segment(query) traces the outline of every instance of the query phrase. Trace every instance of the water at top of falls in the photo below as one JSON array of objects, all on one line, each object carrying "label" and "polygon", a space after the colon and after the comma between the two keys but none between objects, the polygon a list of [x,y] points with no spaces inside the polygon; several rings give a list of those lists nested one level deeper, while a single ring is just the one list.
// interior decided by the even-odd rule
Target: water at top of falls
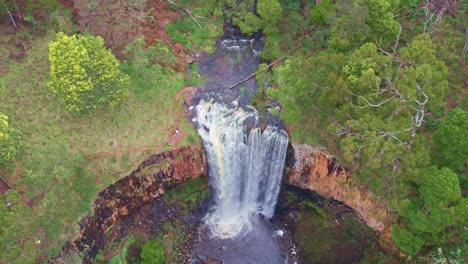
[{"label": "water at top of falls", "polygon": [[257,214],[261,214],[269,218],[273,216],[283,172],[288,141],[288,135],[284,130],[269,126],[263,131],[256,127],[248,130],[246,122],[258,124],[258,113],[253,107],[242,108],[238,106],[230,106],[211,100],[201,100],[196,109],[198,126],[197,130],[203,141],[207,155],[211,181],[214,192],[214,196],[216,204],[212,211],[207,217],[207,222],[213,234],[219,237],[230,237],[238,235],[250,229],[250,218]]}]

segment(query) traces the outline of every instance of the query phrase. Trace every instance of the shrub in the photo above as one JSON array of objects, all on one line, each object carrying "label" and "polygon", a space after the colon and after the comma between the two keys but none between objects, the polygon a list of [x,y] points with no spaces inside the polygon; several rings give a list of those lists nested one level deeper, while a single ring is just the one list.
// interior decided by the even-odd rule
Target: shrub
[{"label": "shrub", "polygon": [[106,49],[102,38],[85,35],[76,35],[68,36],[61,32],[57,36],[56,40],[49,44],[49,58],[51,65],[50,71],[51,79],[48,84],[51,89],[65,105],[68,110],[74,112],[93,112],[97,109],[103,108],[109,105],[114,106],[123,100],[127,93],[125,86],[128,81],[128,77],[119,70],[119,62],[110,51]]},{"label": "shrub", "polygon": [[146,243],[143,248],[141,254],[141,264],[161,264],[166,263],[166,259],[165,250],[164,246],[160,243],[160,239],[156,239],[158,240],[152,240]]},{"label": "shrub", "polygon": [[434,162],[440,167],[447,167],[452,169],[455,171],[464,167],[468,156],[468,112],[465,111],[459,108],[455,108],[441,121],[436,132],[433,135],[436,150],[433,155],[434,157]]},{"label": "shrub", "polygon": [[18,134],[14,129],[9,126],[8,116],[0,112],[0,164],[5,163],[14,159],[19,151],[20,145],[20,138]]}]

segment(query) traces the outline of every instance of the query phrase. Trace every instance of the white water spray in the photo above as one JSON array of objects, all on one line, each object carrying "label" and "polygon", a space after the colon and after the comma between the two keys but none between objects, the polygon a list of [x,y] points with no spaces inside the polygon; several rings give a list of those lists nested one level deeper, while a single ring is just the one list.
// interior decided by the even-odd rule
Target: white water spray
[{"label": "white water spray", "polygon": [[288,141],[288,135],[284,130],[269,126],[262,132],[260,128],[254,128],[248,131],[245,121],[252,118],[258,123],[258,112],[252,107],[247,107],[245,110],[239,107],[230,108],[225,105],[212,100],[208,102],[202,100],[196,108],[199,134],[203,140],[207,155],[212,185],[214,189],[216,206],[211,214],[207,216],[207,222],[212,232],[217,236],[226,238],[235,236],[250,229],[250,223],[249,219],[252,215],[260,213],[269,218],[273,216],[282,178]]}]

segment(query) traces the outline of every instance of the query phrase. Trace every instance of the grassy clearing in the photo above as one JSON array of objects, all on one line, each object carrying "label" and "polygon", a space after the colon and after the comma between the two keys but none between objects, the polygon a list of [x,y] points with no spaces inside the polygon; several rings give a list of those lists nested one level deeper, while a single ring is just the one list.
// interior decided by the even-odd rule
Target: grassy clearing
[{"label": "grassy clearing", "polygon": [[[131,85],[128,98],[119,106],[87,116],[78,116],[68,113],[63,106],[59,104],[47,87],[49,70],[48,57],[48,43],[56,36],[51,31],[41,36],[34,36],[28,46],[27,55],[21,62],[7,60],[8,72],[0,76],[0,110],[10,116],[11,126],[20,132],[23,146],[19,156],[14,163],[6,167],[0,167],[0,173],[14,188],[22,194],[23,200],[32,206],[34,218],[26,221],[19,219],[27,233],[20,239],[32,239],[42,242],[30,251],[39,250],[42,260],[57,253],[60,248],[78,229],[78,220],[90,210],[90,205],[99,190],[125,175],[148,156],[164,150],[164,144],[174,129],[178,126],[174,113],[174,97],[177,91],[184,87],[184,76],[169,69],[155,66],[147,72],[145,82],[132,65],[123,65],[123,69],[131,78]],[[199,143],[195,130],[189,125],[182,123],[183,129],[190,137],[183,143],[186,145]],[[0,58],[8,58],[9,49],[0,49]],[[33,253],[25,253],[24,260],[33,257]]]}]

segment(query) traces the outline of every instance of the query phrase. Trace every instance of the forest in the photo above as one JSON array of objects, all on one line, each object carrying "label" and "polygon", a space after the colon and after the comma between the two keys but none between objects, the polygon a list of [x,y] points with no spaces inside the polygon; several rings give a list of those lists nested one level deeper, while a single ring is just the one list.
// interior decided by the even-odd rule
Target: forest
[{"label": "forest", "polygon": [[223,23],[235,24],[245,35],[263,34],[264,47],[259,55],[262,61],[256,76],[259,88],[251,103],[260,113],[276,115],[284,121],[292,141],[320,147],[352,171],[360,185],[367,187],[378,200],[387,204],[393,218],[391,237],[401,252],[401,261],[409,263],[462,263],[467,260],[468,238],[468,105],[466,99],[468,83],[468,0],[241,0],[174,1],[60,0],[3,0],[0,7],[0,178],[6,187],[0,196],[0,263],[43,263],[59,253],[65,242],[76,236],[79,219],[92,211],[92,203],[102,189],[129,173],[148,156],[172,148],[166,141],[177,127],[182,129],[185,136],[176,147],[200,145],[201,141],[189,121],[179,117],[180,103],[174,99],[182,88],[202,84],[205,78],[197,73],[196,54],[214,52],[216,41],[223,33]]}]

